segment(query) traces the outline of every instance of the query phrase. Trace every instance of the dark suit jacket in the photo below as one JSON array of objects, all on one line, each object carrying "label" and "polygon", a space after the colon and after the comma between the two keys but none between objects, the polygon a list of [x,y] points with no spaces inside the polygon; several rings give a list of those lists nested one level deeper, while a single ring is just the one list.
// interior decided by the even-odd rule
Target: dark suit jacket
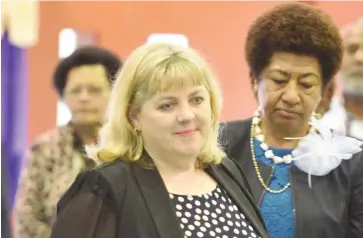
[{"label": "dark suit jacket", "polygon": [[[52,238],[99,238],[183,238],[184,236],[167,191],[159,172],[155,169],[145,169],[134,163],[132,164],[118,160],[80,175],[58,204],[58,215],[52,231]],[[206,170],[227,192],[236,205],[244,214],[259,235],[263,238],[268,238],[261,216],[246,187],[246,182],[241,172],[231,160],[225,159],[222,165],[209,166]]]},{"label": "dark suit jacket", "polygon": [[[290,178],[295,216],[295,238],[363,238],[363,152],[356,154],[349,160],[345,160],[335,169],[325,176],[311,176],[311,181],[312,187],[310,188],[308,184],[308,175],[293,165],[290,169]],[[265,192],[257,177],[252,160],[250,141],[250,131],[252,119],[247,120],[232,121],[223,125],[224,129],[221,138],[221,143],[224,145],[227,155],[238,163],[244,172],[252,189],[251,193],[259,207]],[[267,185],[272,178],[273,168],[262,163],[258,163],[261,175]]]}]

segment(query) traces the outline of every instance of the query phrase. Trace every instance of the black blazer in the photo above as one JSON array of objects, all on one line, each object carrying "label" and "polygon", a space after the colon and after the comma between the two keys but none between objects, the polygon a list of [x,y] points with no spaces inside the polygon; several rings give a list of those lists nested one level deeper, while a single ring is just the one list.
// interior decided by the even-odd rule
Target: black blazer
[{"label": "black blazer", "polygon": [[[290,168],[290,180],[292,191],[292,196],[295,213],[295,238],[363,238],[363,154],[362,152],[355,155],[349,160],[341,162],[342,164],[325,176],[312,176],[312,189],[308,184],[308,175],[304,172],[300,171],[295,165]],[[263,198],[264,190],[258,179],[253,165],[250,144],[250,131],[252,119],[241,121],[234,121],[223,124],[224,130],[221,137],[221,143],[224,145],[227,155],[235,160],[240,166],[244,172],[251,187],[253,196],[259,207]],[[262,163],[258,163],[261,175],[267,185],[273,172],[271,167]]]},{"label": "black blazer", "polygon": [[[130,238],[183,238],[184,234],[181,229],[172,204],[165,186],[159,173],[156,169],[145,169],[134,163],[127,163],[117,160],[80,175],[58,204],[58,215],[53,227],[51,238]],[[244,214],[259,235],[263,238],[268,237],[260,214],[253,201],[252,197],[247,190],[247,185],[243,175],[234,163],[228,159],[224,159],[221,165],[209,166],[206,170],[227,192],[236,205]]]}]

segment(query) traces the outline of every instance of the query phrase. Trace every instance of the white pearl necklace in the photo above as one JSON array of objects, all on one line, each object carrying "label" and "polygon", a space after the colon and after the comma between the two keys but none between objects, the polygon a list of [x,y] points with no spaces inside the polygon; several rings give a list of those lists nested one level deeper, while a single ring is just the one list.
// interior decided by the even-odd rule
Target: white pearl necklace
[{"label": "white pearl necklace", "polygon": [[[260,146],[264,152],[266,158],[273,160],[275,164],[278,164],[282,163],[289,164],[293,161],[293,157],[292,154],[293,152],[289,154],[282,157],[278,156],[277,157],[274,153],[265,142],[265,137],[262,133],[262,131],[259,125],[261,120],[259,111],[256,111],[254,116],[252,120],[252,124],[254,129],[255,138],[259,141],[261,142]],[[310,127],[310,132],[314,131],[314,127]]]}]

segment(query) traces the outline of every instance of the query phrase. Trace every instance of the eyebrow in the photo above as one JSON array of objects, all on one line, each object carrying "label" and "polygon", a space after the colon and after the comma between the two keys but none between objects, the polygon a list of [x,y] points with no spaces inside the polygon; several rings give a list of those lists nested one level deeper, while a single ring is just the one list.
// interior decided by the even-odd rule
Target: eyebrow
[{"label": "eyebrow", "polygon": [[[177,98],[174,96],[162,96],[157,100],[173,100]],[[191,97],[197,95],[197,94],[202,92],[202,89],[198,89],[194,91],[187,96]]]},{"label": "eyebrow", "polygon": [[202,92],[202,89],[198,89],[196,90],[189,95],[189,96],[193,96],[197,95],[197,94]]},{"label": "eyebrow", "polygon": [[[269,71],[271,72],[269,73],[276,72],[277,72],[287,77],[290,77],[291,75],[292,74],[285,71],[278,69],[273,69]],[[314,76],[318,78],[318,79],[321,77],[316,74],[311,72],[309,72],[304,74],[303,74],[299,77],[300,79],[303,78],[310,76]]]},{"label": "eyebrow", "polygon": [[272,69],[268,71],[270,72],[268,73],[272,73],[276,72],[288,77],[290,76],[290,73],[288,73],[285,71],[278,69]]}]

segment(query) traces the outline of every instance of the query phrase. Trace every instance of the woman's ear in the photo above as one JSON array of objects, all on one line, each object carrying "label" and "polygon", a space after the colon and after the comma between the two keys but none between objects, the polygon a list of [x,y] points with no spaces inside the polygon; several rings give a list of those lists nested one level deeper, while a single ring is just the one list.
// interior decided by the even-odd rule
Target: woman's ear
[{"label": "woman's ear", "polygon": [[257,99],[258,91],[258,83],[256,79],[255,78],[251,78],[252,89],[255,96]]},{"label": "woman's ear", "polygon": [[317,108],[316,112],[322,114],[322,115],[330,109],[330,105],[333,99],[335,92],[336,87],[336,83],[333,78],[333,80],[328,83],[325,87],[322,94],[321,99]]},{"label": "woman's ear", "polygon": [[257,94],[258,89],[258,85],[255,74],[251,71],[250,71],[249,75],[251,82],[252,89],[255,94]]},{"label": "woman's ear", "polygon": [[255,83],[253,85],[253,90],[256,95],[258,91],[258,85],[259,84]]},{"label": "woman's ear", "polygon": [[130,121],[135,129],[135,130],[139,130],[139,124],[138,115],[138,111],[134,108],[130,106],[129,105],[128,112],[128,117]]}]

